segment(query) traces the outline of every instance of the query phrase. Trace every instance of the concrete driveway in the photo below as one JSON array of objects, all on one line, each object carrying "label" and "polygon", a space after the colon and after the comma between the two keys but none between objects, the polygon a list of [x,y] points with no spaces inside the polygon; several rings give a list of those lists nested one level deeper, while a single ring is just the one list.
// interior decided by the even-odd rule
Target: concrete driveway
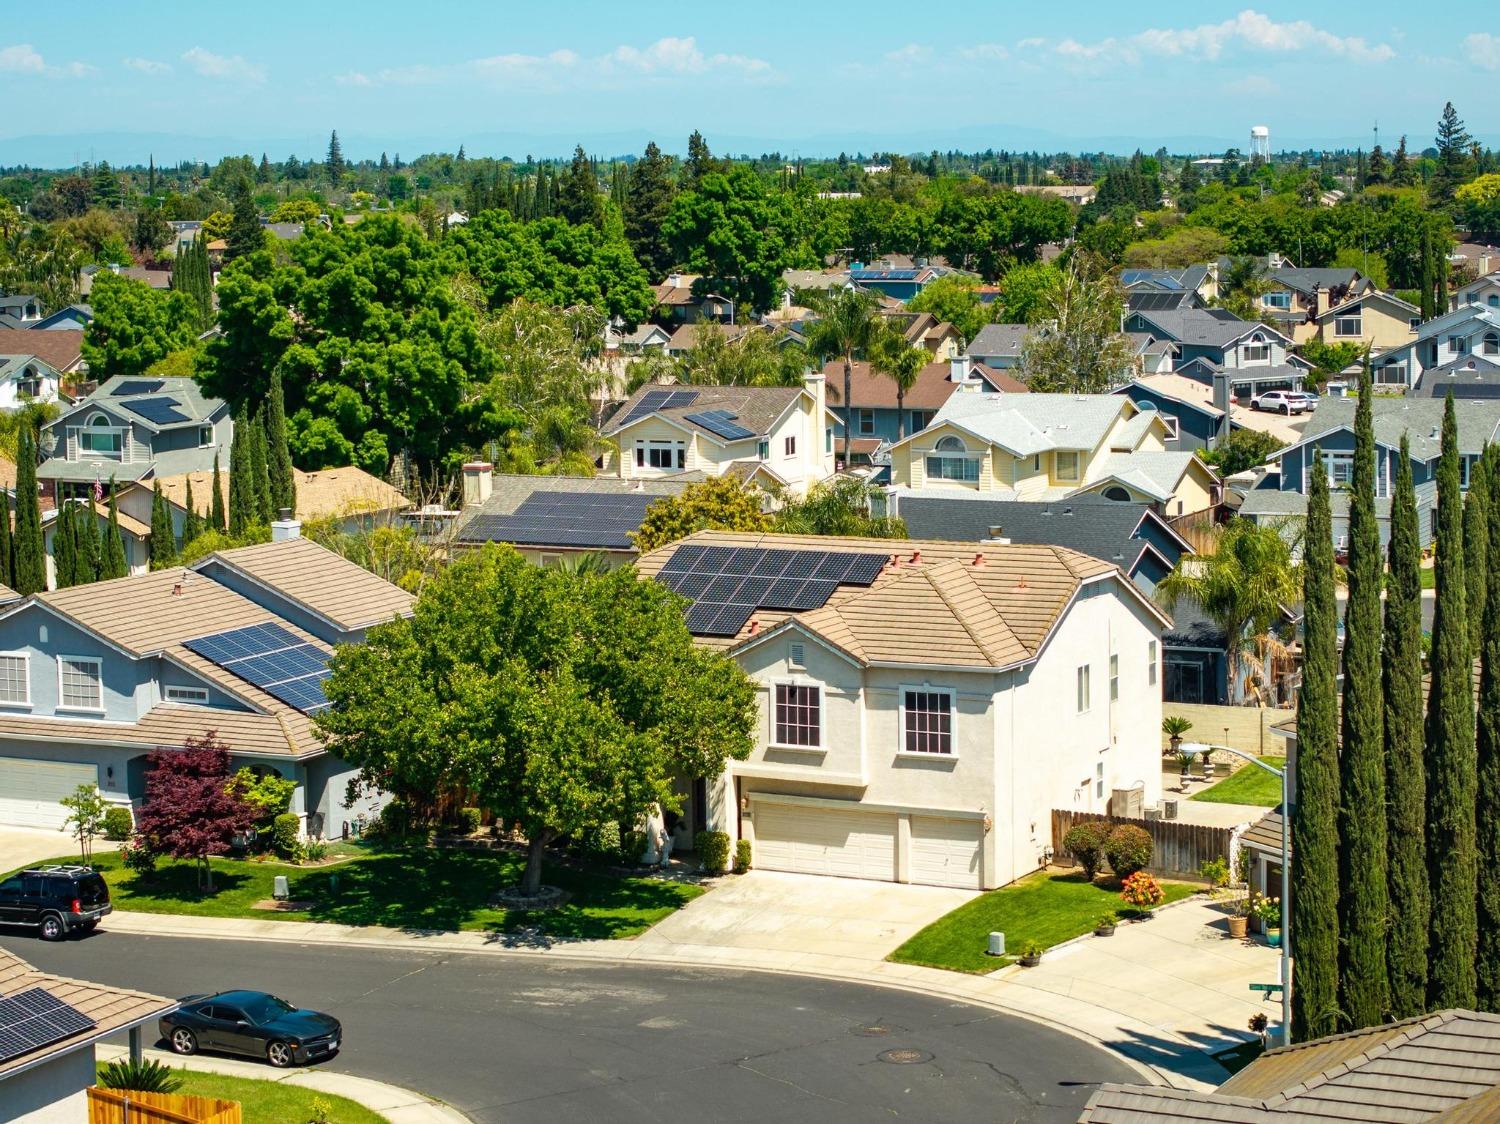
[{"label": "concrete driveway", "polygon": [[976,891],[753,870],[745,875],[721,880],[713,890],[690,903],[638,938],[636,943],[648,946],[692,946],[759,951],[780,956],[821,954],[879,961],[921,928],[978,895]]},{"label": "concrete driveway", "polygon": [[71,851],[76,854],[77,846],[76,840],[68,834],[54,830],[14,827],[0,827],[0,873],[6,872],[44,860],[66,855]]}]

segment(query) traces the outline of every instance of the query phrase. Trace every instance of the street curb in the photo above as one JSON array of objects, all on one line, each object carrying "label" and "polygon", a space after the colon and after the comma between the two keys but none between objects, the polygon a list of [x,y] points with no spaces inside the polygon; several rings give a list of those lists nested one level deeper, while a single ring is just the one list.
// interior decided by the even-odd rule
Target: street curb
[{"label": "street curb", "polygon": [[[457,935],[442,931],[403,931],[371,926],[360,928],[358,941],[336,943],[339,949],[358,947],[468,955],[496,955],[517,959],[558,958],[617,965],[638,964],[679,969],[742,971],[825,980],[896,990],[949,1002],[955,1002],[1029,1021],[1106,1050],[1137,1073],[1145,1083],[1168,1088],[1210,1090],[1217,1084],[1160,1070],[1071,1025],[1005,1003],[991,997],[975,995],[958,986],[963,981],[992,979],[985,975],[974,976],[883,961],[873,962],[868,966],[893,972],[920,972],[957,977],[951,986],[946,979],[921,980],[901,975],[870,974],[815,964],[780,966],[736,957],[727,949],[710,961],[694,962],[683,958],[690,950],[676,951],[669,944],[658,954],[638,939],[609,942],[559,942],[549,948],[468,947],[454,944],[424,944],[426,940]],[[132,935],[299,944],[309,947],[335,943],[326,939],[308,939],[308,930],[330,931],[346,927],[319,922],[273,922],[252,932],[204,931],[206,924],[234,925],[239,919],[191,918],[192,926],[172,926],[182,915],[139,913],[116,910],[109,920],[126,924],[118,930]],[[600,945],[617,945],[632,954],[618,955]],[[1212,1059],[1206,1052],[1187,1045],[1184,1050]]]}]

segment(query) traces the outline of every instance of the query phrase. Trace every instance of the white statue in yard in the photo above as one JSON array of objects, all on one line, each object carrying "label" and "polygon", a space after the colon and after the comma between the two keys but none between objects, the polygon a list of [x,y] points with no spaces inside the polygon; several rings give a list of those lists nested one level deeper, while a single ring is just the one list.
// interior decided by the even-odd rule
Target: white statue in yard
[{"label": "white statue in yard", "polygon": [[660,849],[662,841],[665,836],[665,821],[659,805],[652,805],[651,809],[646,813],[643,831],[645,838],[645,849],[640,858],[641,863],[648,865],[655,865],[663,860]]}]

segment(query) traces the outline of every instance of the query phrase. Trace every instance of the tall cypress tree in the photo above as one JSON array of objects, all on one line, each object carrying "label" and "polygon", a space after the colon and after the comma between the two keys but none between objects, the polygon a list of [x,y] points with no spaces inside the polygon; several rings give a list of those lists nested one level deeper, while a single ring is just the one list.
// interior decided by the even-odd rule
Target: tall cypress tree
[{"label": "tall cypress tree", "polygon": [[265,409],[265,423],[271,508],[273,517],[282,507],[296,514],[296,480],[288,444],[282,379],[279,371],[273,371]]},{"label": "tall cypress tree", "polygon": [[1495,457],[1486,450],[1486,454],[1472,464],[1468,491],[1464,499],[1463,524],[1466,604],[1469,626],[1471,656],[1478,659],[1482,643],[1489,570],[1487,559],[1490,515],[1488,476]]},{"label": "tall cypress tree", "polygon": [[0,584],[8,588],[13,587],[13,543],[11,519],[11,507],[8,499],[0,491]]},{"label": "tall cypress tree", "polygon": [[182,546],[185,550],[202,532],[204,527],[202,516],[197,511],[192,489],[191,474],[185,479],[186,487],[184,500],[185,510],[182,537]]},{"label": "tall cypress tree", "polygon": [[233,260],[264,248],[266,236],[256,209],[248,179],[241,178],[234,189],[232,216],[226,239],[226,260]]},{"label": "tall cypress tree", "polygon": [[[1478,1009],[1490,1012],[1500,1011],[1500,595],[1488,597],[1484,610],[1481,683],[1477,729],[1477,783],[1476,820],[1478,865],[1476,986]],[[1489,546],[1487,557],[1490,590],[1500,592],[1500,519],[1492,517],[1500,508],[1500,471],[1487,472],[1491,517],[1488,529]]]},{"label": "tall cypress tree", "polygon": [[1338,838],[1339,783],[1337,713],[1337,616],[1329,484],[1316,448],[1310,480],[1304,554],[1304,652],[1303,683],[1298,700],[1297,784],[1293,808],[1292,894],[1295,908],[1292,949],[1295,959],[1292,1038],[1299,1041],[1322,1036],[1338,1029],[1339,888],[1338,871]]},{"label": "tall cypress tree", "polygon": [[251,443],[250,454],[251,478],[253,490],[254,523],[268,525],[273,518],[268,462],[268,456],[264,412],[258,410],[250,426]]},{"label": "tall cypress tree", "polygon": [[1384,571],[1375,506],[1376,448],[1373,427],[1371,378],[1367,365],[1360,379],[1350,497],[1348,598],[1345,615],[1344,672],[1338,830],[1340,951],[1339,1006],[1352,1029],[1380,1024],[1387,1010],[1386,930],[1388,907],[1386,823],[1379,811],[1385,809],[1384,734],[1381,688],[1381,589]]},{"label": "tall cypress tree", "polygon": [[100,579],[103,567],[103,542],[99,527],[99,515],[91,495],[86,505],[80,505],[76,574],[77,584],[88,584]]},{"label": "tall cypress tree", "polygon": [[1425,1013],[1430,907],[1425,848],[1425,805],[1424,738],[1422,708],[1422,645],[1420,532],[1408,440],[1403,434],[1393,490],[1383,651],[1389,902],[1393,903],[1387,942],[1387,965],[1391,1013],[1398,1019]]},{"label": "tall cypress tree", "polygon": [[75,505],[71,503],[64,503],[58,510],[54,521],[52,538],[53,582],[55,589],[66,589],[76,584],[77,559]]},{"label": "tall cypress tree", "polygon": [[18,446],[14,575],[16,591],[24,596],[46,589],[46,571],[36,471],[36,455],[35,438],[30,426],[23,423]]},{"label": "tall cypress tree", "polygon": [[227,526],[225,501],[222,483],[219,458],[216,452],[213,464],[213,477],[209,524],[212,529],[221,533],[225,531]]},{"label": "tall cypress tree", "polygon": [[242,536],[256,521],[256,495],[252,462],[252,452],[255,442],[252,426],[246,407],[242,404],[235,421],[230,457],[230,469],[228,503],[228,531],[231,536]]},{"label": "tall cypress tree", "polygon": [[1432,896],[1429,951],[1428,1000],[1429,1008],[1474,1007],[1476,995],[1475,959],[1477,940],[1476,899],[1477,887],[1475,801],[1477,783],[1471,651],[1467,616],[1462,525],[1462,496],[1455,410],[1451,392],[1446,402],[1437,479],[1436,603],[1431,651],[1431,683],[1427,724],[1427,862]]},{"label": "tall cypress tree", "polygon": [[163,569],[175,565],[177,558],[177,544],[170,510],[158,479],[153,490],[150,545],[151,569]]},{"label": "tall cypress tree", "polygon": [[110,484],[108,529],[101,550],[101,580],[105,580],[124,577],[128,575],[129,566],[126,556],[124,542],[118,520],[118,504],[116,483],[112,477]]}]

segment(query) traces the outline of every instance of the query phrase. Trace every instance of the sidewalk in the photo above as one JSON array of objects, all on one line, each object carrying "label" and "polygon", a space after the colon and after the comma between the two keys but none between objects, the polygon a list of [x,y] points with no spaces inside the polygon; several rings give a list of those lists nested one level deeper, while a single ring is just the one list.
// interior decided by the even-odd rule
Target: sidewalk
[{"label": "sidewalk", "polygon": [[[677,939],[651,931],[631,941],[557,941],[516,934],[414,931],[317,923],[114,912],[106,922],[107,929],[146,935],[286,942],[304,944],[522,956],[777,972],[901,989],[1031,1019],[1114,1050],[1132,1064],[1148,1082],[1184,1089],[1208,1089],[1228,1078],[1210,1053],[1251,1037],[1245,1029],[1249,1016],[1261,1009],[1247,983],[1277,980],[1275,950],[1230,941],[1222,936],[1223,918],[1207,901],[1191,899],[1142,924],[1122,926],[1113,939],[1088,938],[1049,953],[1039,969],[1009,967],[988,975],[972,975],[884,961],[894,945],[848,942],[842,954],[831,941],[810,952],[787,947],[784,930],[769,929],[763,942],[747,941],[742,929],[737,944],[709,943],[710,933],[690,936],[682,922],[672,927]],[[715,895],[709,893],[673,916],[683,917]]]},{"label": "sidewalk", "polygon": [[[363,1078],[312,1068],[278,1070],[256,1062],[201,1055],[184,1057],[165,1051],[147,1049],[144,1056],[170,1066],[245,1078],[281,1082],[347,1098],[386,1117],[390,1124],[468,1124],[469,1118],[455,1109],[410,1090]],[[100,1044],[96,1049],[96,1059],[102,1063],[129,1056],[128,1048]]]}]

